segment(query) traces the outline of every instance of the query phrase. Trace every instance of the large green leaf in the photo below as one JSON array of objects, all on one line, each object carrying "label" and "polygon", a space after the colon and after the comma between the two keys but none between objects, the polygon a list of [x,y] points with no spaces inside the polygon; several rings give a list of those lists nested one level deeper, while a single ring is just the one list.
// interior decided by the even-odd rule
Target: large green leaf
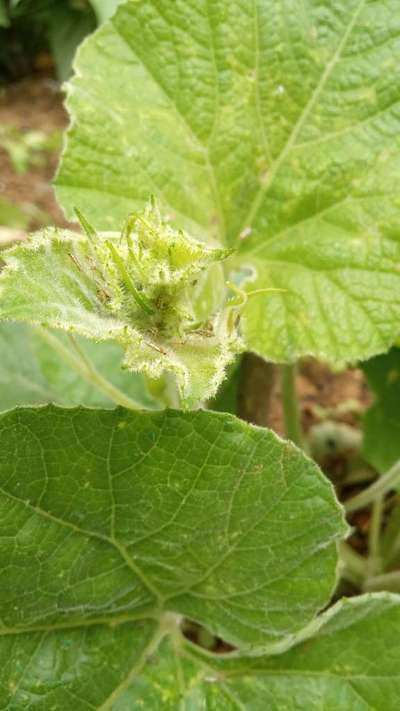
[{"label": "large green leaf", "polygon": [[[397,711],[400,689],[398,629],[400,622],[400,595],[378,594],[345,601],[333,608],[320,620],[321,628],[315,636],[281,656],[261,659],[249,666],[249,677],[236,680],[237,670],[233,668],[230,683],[233,699],[238,696],[242,704],[241,708],[249,708],[260,711],[268,707],[272,711],[280,711],[286,708],[295,711],[302,709],[309,711]],[[254,681],[257,689],[256,696],[259,700],[253,705]],[[217,704],[209,706],[213,710],[218,708]]]},{"label": "large green leaf", "polygon": [[[22,324],[0,323],[0,410],[7,410],[19,405],[27,405],[53,402],[64,406],[82,405],[100,407],[111,407],[115,404],[105,392],[97,387],[69,364],[48,342],[55,341],[76,359],[77,355],[67,336],[62,334],[57,336],[35,331]],[[119,367],[123,350],[114,343],[104,343],[94,344],[83,338],[78,338],[77,343],[83,357],[89,360],[98,373],[143,408],[156,409],[160,406],[147,392],[141,375],[126,372]]]},{"label": "large green leaf", "polygon": [[48,624],[36,631],[1,636],[0,649],[0,704],[11,711],[35,710],[42,711],[78,711],[116,709],[113,698],[117,701],[131,678],[133,683],[146,661],[158,631],[156,623],[136,621],[114,626],[109,624],[91,625],[83,624],[74,628],[70,627],[58,629],[56,625]]},{"label": "large green leaf", "polygon": [[[374,596],[367,595],[340,603],[330,610],[319,619],[320,630],[309,631],[309,639],[283,654],[255,659],[229,661],[197,655],[197,662],[188,656],[188,650],[163,649],[158,667],[148,668],[141,685],[131,685],[112,708],[116,711],[128,711],[141,696],[145,708],[151,711],[161,708],[170,711],[178,707],[179,691],[172,692],[179,686],[177,668],[180,663],[182,682],[180,690],[184,700],[180,708],[186,711],[193,709],[207,711],[298,711],[397,711],[400,688],[398,629],[400,622],[400,595],[379,594]],[[170,700],[158,684],[159,676],[170,689]]]},{"label": "large green leaf", "polygon": [[299,629],[329,600],[336,577],[336,541],[347,531],[331,486],[313,463],[289,443],[281,440],[270,431],[254,428],[228,415],[200,411],[186,414],[173,411],[139,415],[123,409],[108,411],[48,408],[18,409],[0,416],[0,569],[0,617],[5,633],[66,628],[67,639],[71,628],[94,624],[99,619],[113,625],[141,617],[158,618],[165,611],[189,616],[243,649],[272,645]]},{"label": "large green leaf", "polygon": [[308,353],[338,363],[385,351],[399,331],[400,303],[399,240],[400,112],[400,8],[398,0],[282,0],[213,0],[144,0],[122,4],[115,16],[82,47],[76,65],[77,75],[70,86],[68,104],[73,121],[57,182],[58,197],[70,216],[74,204],[83,209],[99,228],[117,227],[129,210],[143,204],[150,193],[158,194],[168,212],[198,237],[217,239],[239,249],[232,266],[248,266],[252,287],[282,287],[285,292],[255,296],[249,302],[244,326],[250,348],[271,360],[288,361]]},{"label": "large green leaf", "polygon": [[0,329],[0,409],[5,410],[21,404],[32,404],[49,402],[55,399],[54,393],[49,387],[34,356],[30,342],[27,329],[23,325],[9,324],[1,324]]},{"label": "large green leaf", "polygon": [[363,370],[370,386],[375,394],[375,401],[365,414],[363,420],[363,454],[367,461],[381,473],[390,468],[400,457],[400,348],[392,348],[389,353],[374,358],[363,365]]},{"label": "large green leaf", "polygon": [[400,622],[400,595],[375,594],[339,603],[320,618],[314,629],[303,635],[307,639],[285,653],[269,657],[231,659],[205,655],[188,646],[176,632],[160,644],[162,635],[168,633],[168,619],[160,628],[153,622],[138,621],[117,625],[97,624],[66,630],[49,629],[25,634],[3,636],[0,645],[0,701],[11,711],[33,708],[43,711],[62,711],[70,707],[80,711],[92,708],[114,711],[130,711],[135,708],[150,711],[245,711],[366,711],[397,711],[400,688],[398,630]]}]

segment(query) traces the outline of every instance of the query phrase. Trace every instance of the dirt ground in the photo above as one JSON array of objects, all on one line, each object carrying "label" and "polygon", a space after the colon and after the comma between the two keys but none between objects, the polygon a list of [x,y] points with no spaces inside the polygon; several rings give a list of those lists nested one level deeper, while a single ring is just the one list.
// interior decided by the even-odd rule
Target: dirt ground
[{"label": "dirt ground", "polygon": [[[354,427],[358,426],[362,412],[371,404],[372,396],[361,371],[355,368],[335,373],[323,364],[310,360],[300,365],[297,383],[303,429],[307,432],[313,425],[327,417],[332,417],[335,421],[344,423]],[[284,432],[280,386],[278,378],[273,389],[269,426],[282,436],[284,436]]]},{"label": "dirt ground", "polygon": [[[21,131],[35,130],[39,129],[47,133],[66,127],[68,123],[67,114],[63,107],[63,98],[58,85],[52,78],[39,78],[37,79],[28,79],[0,89],[0,126],[15,127]],[[0,197],[15,202],[18,206],[24,203],[32,204],[48,215],[52,224],[63,226],[67,224],[55,200],[51,183],[58,161],[58,153],[46,153],[43,166],[31,168],[20,176],[16,174],[7,151],[0,146]],[[30,227],[35,228],[39,226],[34,220]]]},{"label": "dirt ground", "polygon": [[[345,411],[333,413],[334,419],[358,427],[360,412],[371,402],[371,397],[360,370],[354,369],[335,374],[323,365],[311,361],[302,365],[298,379],[298,387],[303,425],[306,431],[314,424],[323,419],[323,411],[335,410],[344,403],[354,404]],[[58,84],[51,78],[27,79],[0,90],[0,126],[14,126],[23,131],[38,129],[50,133],[56,129],[64,129],[68,123],[68,117],[63,105],[63,96]],[[6,150],[0,147],[0,196],[12,201],[16,204],[31,203],[48,215],[50,223],[63,227],[68,225],[55,199],[51,183],[58,161],[58,153],[47,154],[44,165],[30,169],[22,175],[16,174]],[[280,435],[284,435],[279,380],[277,381],[272,394],[272,402],[269,425]],[[31,230],[40,226],[34,219],[30,226]]]}]

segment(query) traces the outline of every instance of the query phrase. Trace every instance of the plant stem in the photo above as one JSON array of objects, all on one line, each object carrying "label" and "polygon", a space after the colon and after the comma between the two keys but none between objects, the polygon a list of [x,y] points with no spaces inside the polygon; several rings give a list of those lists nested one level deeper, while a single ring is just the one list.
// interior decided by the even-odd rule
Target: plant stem
[{"label": "plant stem", "polygon": [[400,592],[400,571],[396,570],[384,574],[371,577],[366,580],[363,587],[363,592],[373,592],[377,591]]},{"label": "plant stem", "polygon": [[364,469],[360,468],[349,472],[345,479],[346,486],[350,485],[359,484],[364,484],[372,481],[376,481],[377,477],[377,473],[372,470],[365,468]]},{"label": "plant stem", "polygon": [[36,332],[70,367],[80,374],[82,378],[94,386],[116,404],[126,408],[135,410],[144,408],[141,405],[126,395],[100,374],[92,363],[88,359],[86,355],[83,357],[77,345],[77,355],[68,348],[53,334],[41,327],[35,327]]},{"label": "plant stem", "polygon": [[386,494],[389,490],[393,489],[400,484],[400,459],[389,470],[370,486],[357,495],[348,500],[344,505],[346,512],[351,512],[367,506]]},{"label": "plant stem", "polygon": [[297,368],[295,364],[283,365],[281,369],[282,377],[282,396],[284,420],[285,428],[287,436],[291,441],[299,447],[303,446],[298,399],[297,400],[296,382]]},{"label": "plant stem", "polygon": [[382,572],[381,567],[380,542],[380,538],[382,523],[382,517],[384,506],[383,496],[379,496],[373,504],[370,523],[369,536],[369,549],[368,570],[369,576],[373,576],[378,575]]}]

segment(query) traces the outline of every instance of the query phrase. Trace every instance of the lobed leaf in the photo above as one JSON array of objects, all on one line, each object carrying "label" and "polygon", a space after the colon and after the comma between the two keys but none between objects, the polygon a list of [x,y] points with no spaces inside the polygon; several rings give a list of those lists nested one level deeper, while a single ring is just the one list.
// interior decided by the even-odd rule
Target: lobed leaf
[{"label": "lobed leaf", "polygon": [[309,354],[339,364],[385,351],[399,334],[400,298],[399,178],[400,78],[397,69],[400,57],[400,9],[398,0],[303,0],[256,0],[250,3],[239,0],[144,0],[124,3],[115,14],[80,50],[68,100],[72,123],[57,182],[57,196],[70,216],[74,204],[82,208],[100,229],[116,228],[125,214],[143,204],[150,192],[159,195],[165,209],[194,235],[237,247],[237,256],[231,258],[231,268],[248,267],[249,288],[283,287],[285,292],[254,296],[247,305],[244,329],[249,348],[272,361],[290,361]]},{"label": "lobed leaf", "polygon": [[106,411],[49,408],[19,409],[0,415],[0,523],[0,616],[3,634],[28,634],[36,630],[71,629],[100,622],[113,626],[141,618],[157,619],[165,612],[189,616],[238,646],[250,649],[275,643],[302,627],[329,599],[336,580],[336,541],[347,531],[332,488],[313,463],[289,443],[279,439],[271,432],[246,425],[232,416],[200,411],[186,414],[173,411],[137,414],[121,409]]},{"label": "lobed leaf", "polygon": [[[313,631],[309,630],[308,638],[285,653],[256,659],[230,661],[210,658],[197,654],[198,664],[182,655],[181,662],[184,672],[182,709],[200,708],[210,711],[234,711],[241,709],[280,711],[302,711],[363,711],[369,709],[377,711],[393,711],[397,709],[400,686],[399,662],[400,652],[396,634],[400,621],[400,596],[384,594],[366,595],[341,602],[322,615]],[[149,667],[146,677],[148,696],[144,696],[146,709],[158,709],[157,704],[151,702],[156,693],[159,669]],[[129,711],[129,701],[135,698],[133,684],[113,708],[119,711]],[[164,650],[165,657],[160,659],[161,671],[168,663],[170,674],[174,674],[170,650]],[[161,707],[172,710],[172,703]],[[178,675],[175,671],[175,686]]]},{"label": "lobed leaf", "polygon": [[0,658],[3,662],[0,673],[0,689],[7,690],[0,697],[14,711],[30,703],[42,711],[58,711],[71,705],[78,711],[94,708],[113,711],[129,711],[133,708],[167,711],[201,709],[205,711],[235,711],[239,709],[282,711],[308,709],[312,711],[359,711],[370,709],[378,711],[396,711],[400,686],[397,628],[400,622],[400,596],[381,593],[343,601],[329,610],[302,636],[306,639],[282,654],[255,658],[235,658],[207,655],[189,645],[176,633],[162,642],[163,631],[151,622],[128,623],[114,627],[97,625],[68,631],[68,636],[59,630],[3,638],[0,647]]}]

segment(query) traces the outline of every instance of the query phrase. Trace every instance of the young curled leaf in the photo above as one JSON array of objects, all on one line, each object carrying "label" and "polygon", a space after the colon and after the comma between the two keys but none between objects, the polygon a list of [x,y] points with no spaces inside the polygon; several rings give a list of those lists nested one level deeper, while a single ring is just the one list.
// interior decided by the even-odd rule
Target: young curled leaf
[{"label": "young curled leaf", "polygon": [[236,328],[235,309],[228,303],[199,314],[193,294],[198,285],[207,280],[209,269],[229,255],[229,250],[208,246],[175,229],[162,218],[155,204],[151,201],[143,213],[130,215],[121,233],[97,233],[78,212],[84,235],[52,228],[34,235],[29,242],[14,247],[5,254],[6,266],[0,278],[0,318],[28,322],[78,333],[98,341],[113,340],[121,344],[125,351],[123,367],[157,378],[165,371],[171,371],[176,377],[184,404],[188,406],[213,395],[223,377],[225,368],[243,347]]}]

